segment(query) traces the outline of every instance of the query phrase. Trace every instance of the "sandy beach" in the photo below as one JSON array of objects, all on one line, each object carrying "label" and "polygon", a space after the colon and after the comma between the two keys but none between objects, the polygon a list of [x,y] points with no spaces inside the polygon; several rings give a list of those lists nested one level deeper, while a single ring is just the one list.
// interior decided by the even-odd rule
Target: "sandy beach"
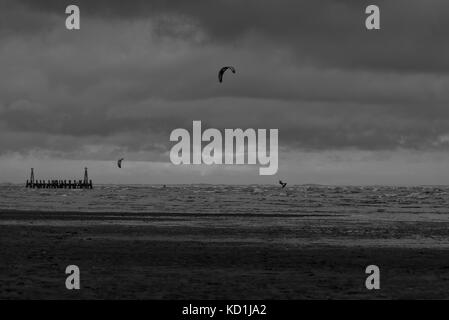
[{"label": "sandy beach", "polygon": [[[235,219],[227,217],[147,215],[111,213],[28,212],[5,211],[0,214],[0,276],[0,299],[278,299],[362,299],[449,298],[449,246],[445,240],[449,225],[445,222],[398,222],[372,223],[348,221],[334,218],[312,217],[241,217],[238,226],[230,227]],[[365,287],[365,266],[377,264],[381,270],[381,290],[368,291]],[[65,287],[65,267],[71,264],[79,266],[81,273],[81,290],[68,291]]]}]

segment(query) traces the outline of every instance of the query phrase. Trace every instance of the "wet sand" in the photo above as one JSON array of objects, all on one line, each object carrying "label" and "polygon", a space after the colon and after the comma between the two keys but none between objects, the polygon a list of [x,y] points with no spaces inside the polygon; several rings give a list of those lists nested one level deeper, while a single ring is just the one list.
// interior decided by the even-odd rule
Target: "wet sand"
[{"label": "wet sand", "polygon": [[[447,242],[449,224],[445,222],[358,221],[326,217],[237,217],[216,217],[169,215],[142,215],[110,214],[19,212],[0,212],[0,299],[330,299],[407,299],[449,299],[449,246]],[[369,291],[365,288],[365,266],[377,264],[381,270],[381,290]],[[71,264],[79,266],[81,273],[81,290],[68,291],[65,287],[65,267]]]}]

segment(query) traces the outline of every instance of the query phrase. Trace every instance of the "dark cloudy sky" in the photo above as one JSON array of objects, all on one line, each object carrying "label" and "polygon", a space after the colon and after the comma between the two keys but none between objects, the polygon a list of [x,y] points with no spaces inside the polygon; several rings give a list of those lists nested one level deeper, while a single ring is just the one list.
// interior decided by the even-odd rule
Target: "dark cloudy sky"
[{"label": "dark cloudy sky", "polygon": [[[83,167],[88,165],[92,178],[99,183],[272,183],[277,177],[296,183],[358,184],[448,184],[449,177],[449,0],[380,0],[374,1],[338,0],[305,1],[291,0],[154,1],[150,0],[119,1],[107,0],[72,1],[0,0],[0,182],[23,182],[31,166],[35,167],[38,178],[64,177],[69,178],[81,176]],[[204,126],[218,128],[279,128],[279,176],[258,177],[258,167],[234,166],[213,167],[203,166],[174,167],[169,160],[169,132],[178,127],[191,128],[192,120],[202,120]],[[365,30],[365,6],[376,3],[381,9],[381,31]],[[65,27],[65,7],[70,4],[78,4],[81,11],[81,31],[68,31]],[[238,73],[226,75],[224,84],[217,83],[217,70],[224,65],[235,65]],[[115,158],[126,157],[124,169],[115,169]]]}]

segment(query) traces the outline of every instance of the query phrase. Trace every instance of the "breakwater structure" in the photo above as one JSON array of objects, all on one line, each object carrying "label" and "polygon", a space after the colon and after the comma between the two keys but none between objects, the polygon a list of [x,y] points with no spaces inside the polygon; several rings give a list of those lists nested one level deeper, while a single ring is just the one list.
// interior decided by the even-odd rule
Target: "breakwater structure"
[{"label": "breakwater structure", "polygon": [[84,175],[84,180],[67,180],[55,179],[44,181],[46,180],[36,180],[34,176],[34,168],[31,169],[30,179],[26,181],[26,188],[59,189],[93,189],[93,185],[92,180],[89,179],[88,174],[88,168],[85,168]]}]

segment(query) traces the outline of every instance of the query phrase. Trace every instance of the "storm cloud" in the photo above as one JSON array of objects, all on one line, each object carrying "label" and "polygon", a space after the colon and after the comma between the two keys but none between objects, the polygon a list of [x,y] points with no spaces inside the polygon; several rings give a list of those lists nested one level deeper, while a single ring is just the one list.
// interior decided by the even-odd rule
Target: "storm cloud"
[{"label": "storm cloud", "polygon": [[[81,31],[65,30],[65,7],[69,4],[62,1],[2,0],[0,19],[0,154],[27,154],[35,152],[64,159],[107,160],[126,153],[131,160],[168,162],[169,133],[177,127],[190,128],[193,120],[201,120],[204,126],[219,128],[279,128],[280,148],[287,153],[343,151],[359,152],[409,150],[413,152],[446,152],[449,146],[449,18],[449,2],[441,0],[421,1],[416,0],[376,1],[381,10],[381,30],[368,32],[364,27],[366,1],[337,0],[309,1],[205,1],[142,1],[80,0],[75,2],[81,9]],[[222,85],[217,80],[217,71],[223,64],[237,67],[237,74],[227,74]]]}]

